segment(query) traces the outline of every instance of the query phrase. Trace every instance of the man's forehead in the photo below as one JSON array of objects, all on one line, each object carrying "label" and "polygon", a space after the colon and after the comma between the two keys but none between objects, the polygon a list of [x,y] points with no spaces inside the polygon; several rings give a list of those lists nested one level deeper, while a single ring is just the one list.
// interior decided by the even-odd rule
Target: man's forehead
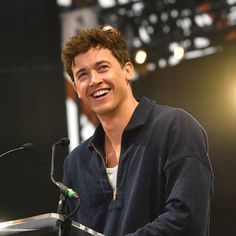
[{"label": "man's forehead", "polygon": [[[75,66],[79,64],[82,65],[93,63],[94,64],[98,63],[101,61],[108,61],[112,58],[110,57],[114,57],[110,50],[106,48],[102,48],[98,47],[100,48],[92,48],[90,49],[86,52],[81,53],[76,56],[75,57],[73,61],[73,65],[71,66]],[[86,57],[86,60],[83,59]]]},{"label": "man's forehead", "polygon": [[87,55],[92,54],[101,55],[105,54],[112,55],[111,51],[107,48],[102,48],[104,47],[96,46],[98,47],[93,47],[88,50],[88,51],[78,54],[77,56],[83,55]]}]

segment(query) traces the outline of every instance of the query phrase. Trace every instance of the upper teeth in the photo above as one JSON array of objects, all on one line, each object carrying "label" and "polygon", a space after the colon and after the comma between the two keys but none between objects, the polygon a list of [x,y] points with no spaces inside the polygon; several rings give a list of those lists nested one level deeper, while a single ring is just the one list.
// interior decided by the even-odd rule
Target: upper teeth
[{"label": "upper teeth", "polygon": [[101,90],[96,92],[92,95],[95,97],[97,97],[108,93],[109,90]]}]

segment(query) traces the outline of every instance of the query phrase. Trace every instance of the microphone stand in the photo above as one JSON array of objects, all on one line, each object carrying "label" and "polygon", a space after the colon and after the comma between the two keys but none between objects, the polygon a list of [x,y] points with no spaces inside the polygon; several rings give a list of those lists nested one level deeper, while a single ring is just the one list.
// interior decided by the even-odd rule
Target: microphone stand
[{"label": "microphone stand", "polygon": [[[50,176],[52,181],[59,189],[61,193],[57,211],[57,213],[62,215],[64,217],[63,221],[58,223],[59,225],[59,229],[58,236],[68,236],[68,232],[70,232],[71,224],[72,221],[71,218],[78,210],[80,205],[80,200],[78,194],[73,190],[69,188],[62,183],[55,180],[54,177],[54,161],[56,146],[60,145],[63,146],[68,146],[70,142],[68,138],[63,138],[58,142],[53,144],[52,149],[51,167],[51,171]],[[65,209],[66,203],[68,199],[73,199],[77,201],[77,206],[75,210],[70,214],[67,217],[65,214]]]},{"label": "microphone stand", "polygon": [[0,158],[5,156],[6,155],[7,155],[14,152],[21,150],[23,150],[27,152],[32,150],[34,146],[32,143],[28,143],[24,144],[20,147],[12,149],[0,155]]}]

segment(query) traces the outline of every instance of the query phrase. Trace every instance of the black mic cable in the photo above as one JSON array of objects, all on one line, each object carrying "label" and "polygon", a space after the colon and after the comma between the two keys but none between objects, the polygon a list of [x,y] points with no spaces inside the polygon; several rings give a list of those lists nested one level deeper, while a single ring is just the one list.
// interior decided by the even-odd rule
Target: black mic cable
[{"label": "black mic cable", "polygon": [[73,189],[69,188],[65,185],[63,183],[59,182],[54,179],[54,167],[55,151],[57,146],[59,145],[64,146],[68,146],[70,142],[71,141],[67,138],[61,138],[60,141],[53,144],[52,149],[51,168],[51,175],[50,173],[51,179],[55,185],[59,188],[61,192],[65,197],[65,198],[61,198],[60,196],[59,207],[61,212],[64,210],[60,208],[64,208],[66,198],[77,200],[78,204],[75,210],[68,216],[65,218],[67,219],[74,215],[77,211],[79,208],[80,204],[80,200],[78,195]]},{"label": "black mic cable", "polygon": [[34,145],[31,143],[26,143],[24,144],[20,147],[12,149],[0,155],[0,158],[5,156],[11,153],[18,151],[23,150],[27,152],[30,151],[34,148]]}]

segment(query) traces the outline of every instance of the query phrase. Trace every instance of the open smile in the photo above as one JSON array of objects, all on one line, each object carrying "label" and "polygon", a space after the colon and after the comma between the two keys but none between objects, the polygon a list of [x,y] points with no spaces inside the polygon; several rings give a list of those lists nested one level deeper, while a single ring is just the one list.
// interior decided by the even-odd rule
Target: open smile
[{"label": "open smile", "polygon": [[103,97],[107,95],[109,93],[110,89],[101,89],[103,90],[99,90],[93,93],[92,92],[92,97],[97,98]]}]

